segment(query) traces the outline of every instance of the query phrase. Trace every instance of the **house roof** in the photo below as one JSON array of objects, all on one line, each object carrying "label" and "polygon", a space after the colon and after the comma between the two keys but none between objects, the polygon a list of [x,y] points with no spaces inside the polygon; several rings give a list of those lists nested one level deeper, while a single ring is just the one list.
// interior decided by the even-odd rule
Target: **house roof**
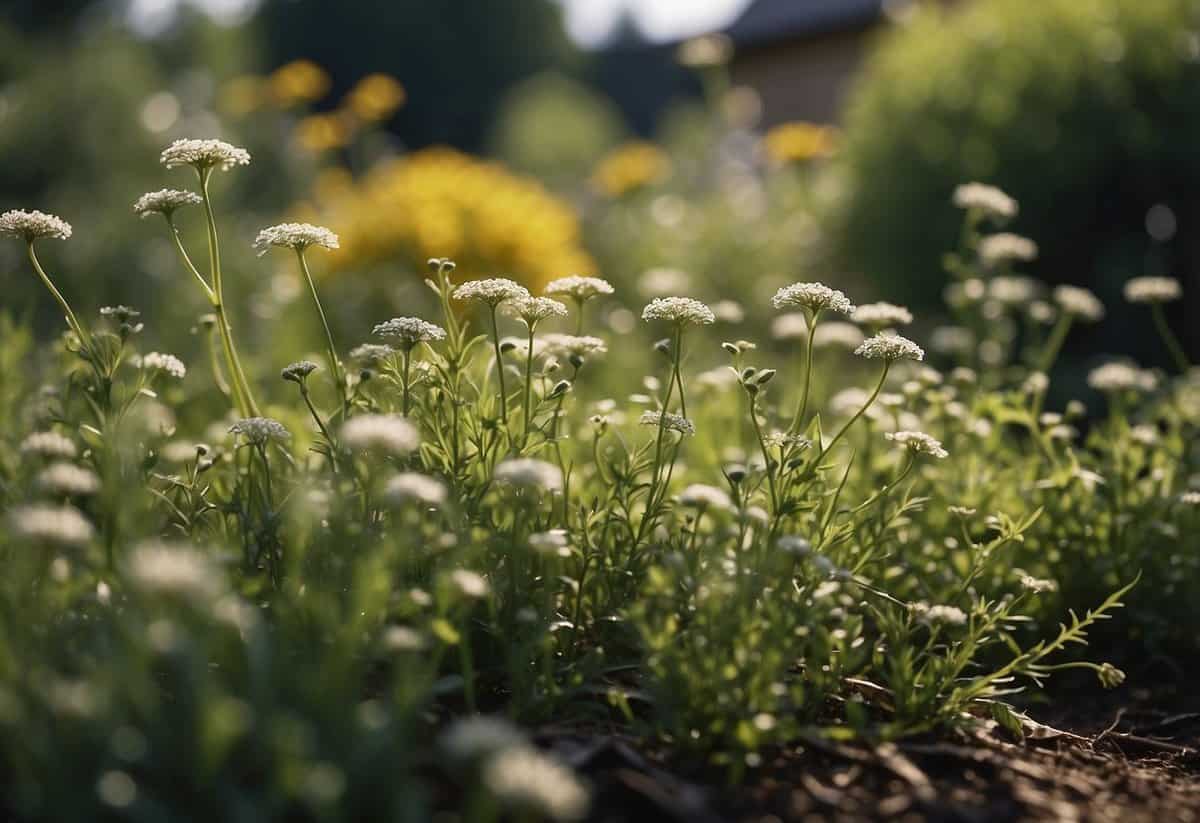
[{"label": "house roof", "polygon": [[738,46],[747,47],[761,46],[784,40],[809,38],[862,27],[874,22],[882,16],[885,0],[755,0],[725,31]]}]

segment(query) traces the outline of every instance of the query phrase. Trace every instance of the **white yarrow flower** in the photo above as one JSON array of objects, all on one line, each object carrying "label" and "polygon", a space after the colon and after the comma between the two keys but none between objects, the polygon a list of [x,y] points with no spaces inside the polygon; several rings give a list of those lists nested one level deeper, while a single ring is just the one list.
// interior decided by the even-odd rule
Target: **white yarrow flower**
[{"label": "white yarrow flower", "polygon": [[1004,263],[1017,261],[1026,262],[1036,259],[1038,251],[1036,243],[1028,238],[1008,232],[1001,232],[983,237],[979,244],[979,254],[984,263],[991,267]]},{"label": "white yarrow flower", "polygon": [[181,360],[173,355],[159,352],[151,352],[140,358],[140,367],[146,371],[161,371],[180,380],[186,376],[187,369]]},{"label": "white yarrow flower", "polygon": [[175,545],[155,540],[142,543],[134,549],[129,561],[129,577],[139,588],[152,593],[183,597],[205,602],[214,601],[225,592],[226,587],[220,570],[209,556],[190,546]]},{"label": "white yarrow flower", "polygon": [[80,511],[70,506],[57,506],[42,504],[31,504],[15,507],[9,511],[9,525],[14,535],[29,541],[53,544],[63,547],[73,547],[87,544],[94,536],[94,528]]},{"label": "white yarrow flower", "polygon": [[68,459],[76,457],[77,449],[73,441],[63,435],[53,431],[33,432],[23,440],[20,446],[20,452],[28,454],[36,454],[41,456]]},{"label": "white yarrow flower", "polygon": [[697,300],[685,297],[660,297],[654,299],[644,307],[641,318],[645,321],[661,320],[680,325],[692,324],[699,325],[705,325],[715,323],[715,316],[708,306]]},{"label": "white yarrow flower", "polygon": [[818,323],[813,336],[813,348],[821,348],[835,346],[854,350],[864,342],[864,334],[858,327],[851,323],[837,321]]},{"label": "white yarrow flower", "polygon": [[1060,285],[1054,289],[1054,297],[1056,302],[1063,311],[1073,316],[1089,322],[1096,322],[1102,319],[1106,313],[1103,303],[1089,289],[1068,285]]},{"label": "white yarrow flower", "polygon": [[603,295],[610,295],[614,293],[614,288],[608,281],[595,277],[573,275],[556,279],[547,284],[543,291],[547,295],[554,295],[568,297],[578,302],[582,302]]},{"label": "white yarrow flower", "polygon": [[146,193],[140,196],[133,206],[134,212],[144,219],[157,214],[169,217],[178,209],[188,206],[201,204],[203,200],[198,194],[188,191],[169,189],[160,190]]},{"label": "white yarrow flower", "polygon": [[72,236],[72,226],[57,216],[37,211],[11,210],[0,214],[0,234],[22,239],[31,242],[35,239],[48,238],[65,240]]},{"label": "white yarrow flower", "polygon": [[419,318],[413,317],[397,317],[376,325],[373,330],[374,335],[398,340],[402,349],[410,350],[418,344],[424,342],[433,342],[445,339],[446,333],[442,327]]},{"label": "white yarrow flower", "polygon": [[438,746],[453,760],[465,763],[473,763],[504,749],[525,744],[525,738],[521,731],[507,719],[498,716],[477,715],[458,718],[438,737]]},{"label": "white yarrow flower", "polygon": [[511,315],[520,319],[529,327],[535,326],[539,321],[552,317],[568,315],[567,307],[562,303],[549,297],[536,297],[525,295],[507,302],[504,309]]},{"label": "white yarrow flower", "polygon": [[779,315],[773,319],[770,325],[770,333],[773,339],[781,340],[803,338],[808,335],[808,325],[807,320],[803,312],[788,312]]},{"label": "white yarrow flower", "polygon": [[816,313],[827,309],[850,316],[856,308],[842,291],[833,289],[820,283],[810,282],[808,283],[796,283],[779,289],[772,299],[772,304],[777,310],[789,307],[798,307]]},{"label": "white yarrow flower", "polygon": [[565,357],[585,359],[593,355],[599,355],[607,352],[607,343],[602,339],[597,337],[584,335],[582,336],[555,333],[545,335],[543,341],[547,348],[557,355]]},{"label": "white yarrow flower", "polygon": [[997,187],[977,182],[958,185],[953,194],[953,204],[959,208],[975,210],[994,218],[1009,219],[1015,217],[1018,212],[1018,202]]},{"label": "white yarrow flower", "polygon": [[224,141],[213,139],[181,139],[175,141],[161,152],[160,161],[166,168],[174,168],[185,165],[189,165],[201,170],[216,168],[226,171],[236,165],[249,165],[251,158],[249,152]]},{"label": "white yarrow flower", "polygon": [[639,424],[657,427],[661,425],[665,429],[677,432],[682,435],[695,436],[695,426],[692,421],[680,415],[672,413],[665,413],[658,411],[646,411],[640,416]]},{"label": "white yarrow flower", "polygon": [[392,477],[387,483],[383,492],[384,498],[394,505],[400,505],[410,502],[414,502],[431,507],[439,506],[445,503],[447,496],[446,485],[436,478],[416,472],[402,472]]},{"label": "white yarrow flower", "polygon": [[100,487],[99,479],[92,471],[67,462],[55,462],[44,469],[38,474],[37,483],[42,490],[51,494],[66,496],[88,496],[96,493]]},{"label": "white yarrow flower", "polygon": [[529,296],[528,290],[511,279],[505,278],[489,278],[479,280],[469,281],[459,285],[452,294],[455,300],[470,300],[481,302],[494,308],[500,304],[510,300],[514,300]]},{"label": "white yarrow flower", "polygon": [[373,452],[399,457],[407,456],[416,450],[420,444],[419,432],[414,425],[402,417],[392,415],[366,414],[353,417],[342,426],[340,436],[341,441],[350,451]]},{"label": "white yarrow flower", "polygon": [[260,256],[268,251],[270,247],[287,248],[302,251],[311,246],[317,246],[330,250],[339,248],[339,236],[327,228],[306,223],[284,223],[262,229],[258,234],[253,245],[259,252]]},{"label": "white yarrow flower", "polygon": [[1093,369],[1088,375],[1087,381],[1089,386],[1099,391],[1108,392],[1134,391],[1147,392],[1153,391],[1157,386],[1157,378],[1154,373],[1123,362],[1112,362]]},{"label": "white yarrow flower", "polygon": [[563,476],[558,466],[545,461],[533,458],[511,458],[502,461],[495,467],[494,478],[497,483],[519,490],[558,492],[563,489]]},{"label": "white yarrow flower", "polygon": [[855,354],[870,359],[883,359],[889,362],[904,359],[923,361],[925,352],[916,343],[898,334],[879,333],[865,341],[855,350]]},{"label": "white yarrow flower", "polygon": [[870,326],[885,327],[911,324],[913,320],[913,315],[907,308],[886,302],[876,302],[857,306],[851,314],[851,320],[856,323]]},{"label": "white yarrow flower", "polygon": [[678,496],[679,504],[686,507],[703,508],[731,509],[733,505],[729,495],[722,489],[707,484],[691,484],[683,489]]},{"label": "white yarrow flower", "polygon": [[944,448],[939,440],[923,432],[903,430],[884,434],[886,438],[914,453],[928,455],[938,459],[948,458],[948,453]]},{"label": "white yarrow flower", "polygon": [[260,417],[252,417],[239,420],[229,427],[229,432],[244,439],[248,443],[261,446],[273,440],[278,441],[285,441],[290,439],[290,432],[278,421],[270,418]]},{"label": "white yarrow flower", "polygon": [[483,772],[483,780],[488,789],[501,804],[522,812],[556,821],[574,821],[582,819],[587,812],[589,800],[587,790],[571,770],[529,746],[512,746],[501,750],[491,757]]},{"label": "white yarrow flower", "polygon": [[1124,286],[1124,297],[1128,302],[1135,303],[1155,304],[1173,301],[1182,298],[1182,288],[1178,279],[1167,277],[1146,276],[1134,278],[1126,282]]}]

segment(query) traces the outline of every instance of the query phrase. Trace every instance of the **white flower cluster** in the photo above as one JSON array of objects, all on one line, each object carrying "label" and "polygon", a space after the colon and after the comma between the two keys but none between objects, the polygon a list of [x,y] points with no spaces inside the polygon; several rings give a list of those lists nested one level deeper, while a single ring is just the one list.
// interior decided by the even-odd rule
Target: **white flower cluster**
[{"label": "white flower cluster", "polygon": [[366,343],[359,345],[350,351],[349,355],[352,360],[359,361],[369,365],[373,365],[394,355],[394,349],[387,345]]},{"label": "white flower cluster", "polygon": [[30,433],[21,443],[20,448],[21,453],[35,454],[45,457],[51,457],[68,459],[73,458],[77,455],[77,449],[73,441],[58,432],[50,431]]},{"label": "white flower cluster", "polygon": [[779,340],[802,338],[808,334],[808,325],[807,320],[803,312],[788,312],[779,315],[772,320],[770,327],[770,333],[773,338]]},{"label": "white flower cluster", "polygon": [[640,416],[639,424],[657,427],[661,425],[665,429],[677,432],[682,435],[695,436],[695,427],[692,421],[680,415],[658,411],[646,411]]},{"label": "white flower cluster", "polygon": [[1015,217],[1018,212],[1018,202],[997,187],[977,182],[971,182],[957,186],[953,195],[954,206],[965,209],[976,210],[989,216],[1008,220]]},{"label": "white flower cluster", "polygon": [[186,376],[187,369],[181,360],[175,356],[167,353],[151,352],[140,358],[140,367],[147,371],[162,371],[173,377],[181,379]]},{"label": "white flower cluster", "polygon": [[904,359],[923,361],[925,353],[923,349],[912,341],[898,334],[884,333],[879,333],[866,340],[855,350],[855,354],[870,359],[883,359],[889,362]]},{"label": "white flower cluster", "polygon": [[1157,378],[1153,372],[1141,369],[1127,363],[1119,362],[1111,362],[1098,367],[1089,372],[1087,380],[1089,386],[1098,391],[1109,392],[1133,391],[1152,392],[1157,386]]},{"label": "white flower cluster", "polygon": [[913,315],[907,308],[886,302],[876,302],[857,306],[851,314],[851,319],[857,323],[870,326],[885,327],[900,325],[910,325],[913,321]]},{"label": "white flower cluster", "polygon": [[1128,302],[1135,303],[1155,304],[1169,302],[1179,299],[1182,295],[1181,283],[1175,278],[1166,277],[1146,276],[1134,278],[1126,282],[1124,286],[1124,297]]},{"label": "white flower cluster", "polygon": [[967,621],[967,615],[958,607],[946,605],[931,605],[920,602],[910,603],[910,610],[920,622],[931,625],[939,623],[951,625],[964,625]]},{"label": "white flower cluster", "polygon": [[137,586],[146,592],[192,599],[204,602],[215,601],[225,590],[224,580],[218,567],[207,555],[194,548],[157,541],[149,541],[136,547],[130,557],[129,566],[130,577]]},{"label": "white flower cluster", "polygon": [[261,256],[272,247],[289,248],[301,251],[311,246],[317,246],[330,250],[339,248],[339,236],[327,228],[307,223],[284,223],[262,229],[258,234],[253,244]]},{"label": "white flower cluster", "polygon": [[995,277],[988,283],[987,292],[990,298],[1006,305],[1023,305],[1033,300],[1038,295],[1038,285],[1032,278],[1021,276],[1006,276],[1002,275]]},{"label": "white flower cluster", "polygon": [[353,417],[344,424],[341,429],[340,439],[345,446],[353,451],[373,452],[400,457],[409,455],[420,446],[420,437],[417,428],[410,422],[399,416],[375,414],[365,414]]},{"label": "white flower cluster", "polygon": [[563,487],[563,474],[557,465],[533,458],[511,458],[500,462],[495,468],[494,477],[497,482],[516,489],[555,492],[561,491]]},{"label": "white flower cluster", "polygon": [[725,510],[732,508],[733,504],[728,494],[722,489],[707,484],[690,484],[679,493],[678,498],[680,505],[693,508],[713,508]]},{"label": "white flower cluster", "polygon": [[402,505],[409,502],[413,502],[432,507],[441,506],[447,499],[447,489],[440,480],[417,472],[402,472],[391,477],[385,487],[383,495],[385,499],[394,505]]},{"label": "white flower cluster", "polygon": [[948,458],[948,453],[939,440],[925,433],[917,431],[903,430],[884,434],[886,438],[916,454],[924,454],[939,459]]},{"label": "white flower cluster", "polygon": [[438,738],[438,747],[453,760],[465,764],[474,763],[507,748],[526,744],[525,738],[518,728],[502,717],[485,715],[477,715],[458,718]]},{"label": "white flower cluster", "polygon": [[548,756],[529,746],[510,746],[499,751],[490,758],[483,771],[483,781],[493,796],[503,805],[516,811],[518,818],[527,815],[557,821],[574,821],[582,819],[587,812],[589,801],[588,791],[571,770]]},{"label": "white flower cluster", "polygon": [[133,206],[134,212],[144,219],[155,214],[160,214],[168,217],[181,207],[201,204],[204,200],[198,195],[189,191],[169,189],[160,190],[146,193],[140,196]]},{"label": "white flower cluster", "polygon": [[410,350],[421,342],[433,342],[445,339],[446,333],[442,327],[419,318],[413,317],[397,317],[376,325],[373,330],[373,334],[382,337],[390,338],[400,341],[401,348]]},{"label": "white flower cluster", "polygon": [[26,540],[66,547],[75,547],[87,544],[94,536],[94,528],[80,511],[70,506],[57,506],[41,504],[32,504],[14,507],[9,513],[9,522],[13,534]]},{"label": "white flower cluster", "polygon": [[37,478],[37,484],[44,491],[54,495],[71,496],[85,496],[95,494],[100,488],[99,478],[92,471],[67,462],[55,462],[41,471]]},{"label": "white flower cluster", "polygon": [[654,299],[644,307],[641,318],[645,321],[662,320],[681,325],[689,324],[702,325],[712,324],[715,320],[715,316],[708,306],[697,300],[685,297],[662,297]]},{"label": "white flower cluster", "polygon": [[818,324],[813,335],[813,347],[818,348],[837,346],[853,350],[864,342],[864,333],[852,323],[833,321]]},{"label": "white flower cluster", "polygon": [[1055,592],[1058,588],[1056,581],[1048,579],[1041,579],[1028,575],[1023,575],[1020,579],[1021,586],[1026,590],[1036,594]]},{"label": "white flower cluster", "polygon": [[285,441],[290,439],[290,432],[278,421],[270,418],[260,417],[252,417],[239,420],[229,427],[228,431],[236,436],[240,436],[250,443],[257,445],[264,445],[270,441]]},{"label": "white flower cluster", "polygon": [[40,238],[67,239],[73,234],[71,225],[57,216],[44,213],[40,211],[11,210],[0,214],[0,234],[30,241]]},{"label": "white flower cluster", "polygon": [[582,302],[601,295],[610,295],[614,293],[614,287],[607,281],[601,278],[575,275],[556,279],[547,284],[544,289],[544,294],[564,296]]},{"label": "white flower cluster", "polygon": [[1085,288],[1068,285],[1060,285],[1054,289],[1054,298],[1056,302],[1063,311],[1073,316],[1089,322],[1097,322],[1105,316],[1105,309],[1103,304],[1094,293]]},{"label": "white flower cluster", "polygon": [[980,257],[987,266],[992,267],[1005,263],[1017,261],[1026,262],[1036,259],[1038,251],[1036,243],[1028,238],[1008,232],[1001,232],[983,237],[978,248]]},{"label": "white flower cluster", "polygon": [[808,283],[796,283],[779,289],[772,299],[772,305],[777,309],[788,307],[799,307],[815,313],[828,309],[846,315],[851,315],[855,310],[855,306],[842,291],[831,288],[820,283],[810,282]]},{"label": "white flower cluster", "polygon": [[290,364],[281,370],[281,379],[302,384],[306,379],[310,375],[320,367],[315,362],[307,360],[302,360]]},{"label": "white flower cluster", "polygon": [[249,152],[224,141],[213,139],[178,139],[161,152],[160,162],[168,169],[186,165],[192,166],[200,170],[216,167],[227,171],[235,165],[249,165],[251,158]]},{"label": "white flower cluster", "polygon": [[580,336],[554,333],[545,335],[544,342],[551,351],[562,356],[584,358],[594,355],[607,353],[607,344],[603,339],[592,336]]},{"label": "white flower cluster", "polygon": [[462,283],[456,288],[453,294],[454,299],[461,300],[471,300],[484,303],[494,308],[505,301],[514,300],[529,296],[528,290],[511,279],[505,278],[489,278]]},{"label": "white flower cluster", "polygon": [[568,315],[567,307],[562,303],[549,297],[534,297],[527,294],[511,300],[505,307],[509,314],[522,320],[527,326],[532,327],[540,321],[551,317]]}]

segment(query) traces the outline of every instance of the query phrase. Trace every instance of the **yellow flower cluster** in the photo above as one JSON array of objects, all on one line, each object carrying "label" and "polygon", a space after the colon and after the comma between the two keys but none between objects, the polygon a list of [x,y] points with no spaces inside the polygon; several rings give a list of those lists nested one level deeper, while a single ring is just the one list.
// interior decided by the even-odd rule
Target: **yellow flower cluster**
[{"label": "yellow flower cluster", "polygon": [[313,192],[320,221],[338,228],[342,248],[330,255],[331,267],[341,270],[368,267],[404,259],[421,270],[430,257],[453,257],[468,277],[507,273],[534,291],[565,273],[592,274],[597,265],[582,247],[578,217],[570,205],[553,196],[534,180],[515,175],[496,163],[483,161],[450,148],[424,149],[377,165],[358,182],[342,169],[323,172]]},{"label": "yellow flower cluster", "polygon": [[666,178],[671,173],[671,161],[665,152],[654,144],[643,141],[631,141],[617,148],[602,159],[594,169],[591,179],[592,187],[603,195],[615,198]]},{"label": "yellow flower cluster", "polygon": [[768,159],[776,165],[783,165],[827,157],[832,154],[836,146],[838,133],[835,127],[797,121],[781,124],[770,129],[763,138],[763,145]]}]

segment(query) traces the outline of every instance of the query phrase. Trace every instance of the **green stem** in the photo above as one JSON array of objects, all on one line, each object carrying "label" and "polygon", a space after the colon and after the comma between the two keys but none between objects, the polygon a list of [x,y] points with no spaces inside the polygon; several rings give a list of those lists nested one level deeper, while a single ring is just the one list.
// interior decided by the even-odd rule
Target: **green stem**
[{"label": "green stem", "polygon": [[873,392],[864,404],[839,430],[831,440],[828,446],[819,449],[814,465],[818,463],[823,456],[831,451],[835,445],[858,419],[867,411],[877,398],[883,387],[891,365],[891,361],[885,361],[883,370]]},{"label": "green stem", "polygon": [[772,514],[777,517],[779,513],[779,502],[774,473],[764,437],[756,415],[756,398],[751,396],[749,403],[749,412],[764,461],[764,466],[767,476],[772,504]]},{"label": "green stem", "polygon": [[814,340],[817,323],[819,319],[819,312],[813,312],[810,318],[809,332],[806,345],[805,362],[805,371],[802,389],[802,398],[794,418],[787,431],[792,434],[798,434],[801,429],[808,407],[813,366],[813,360]]},{"label": "green stem", "polygon": [[28,256],[36,272],[59,304],[64,313],[66,321],[71,329],[80,339],[81,345],[91,358],[94,354],[90,336],[79,321],[65,298],[55,286],[42,267],[35,253],[33,241],[29,240],[27,244]]},{"label": "green stem", "polygon": [[1038,364],[1038,370],[1044,373],[1048,372],[1056,360],[1072,324],[1072,317],[1069,313],[1063,312],[1051,333]]},{"label": "green stem", "polygon": [[300,266],[310,291],[326,336],[327,352],[327,357],[338,397],[342,408],[343,420],[349,417],[348,402],[346,392],[346,382],[338,359],[337,352],[330,328],[305,256],[303,248],[297,248],[296,251]]},{"label": "green stem", "polygon": [[493,333],[494,352],[498,377],[500,394],[501,414],[502,421],[507,422],[507,401],[504,374],[504,367],[501,355],[497,321],[496,314],[496,306],[491,306],[490,311]]},{"label": "green stem", "polygon": [[1167,347],[1178,368],[1185,373],[1190,369],[1191,364],[1178,338],[1171,329],[1167,321],[1164,309],[1161,303],[1155,303],[1150,306],[1154,322],[1160,336]]},{"label": "green stem", "polygon": [[531,420],[532,390],[532,372],[534,341],[534,330],[535,324],[530,323],[527,345],[527,351],[525,377],[525,389],[523,409],[523,431],[521,445],[523,449],[528,439]]},{"label": "green stem", "polygon": [[402,351],[402,415],[408,418],[410,406],[410,381],[411,347],[405,347]]}]

